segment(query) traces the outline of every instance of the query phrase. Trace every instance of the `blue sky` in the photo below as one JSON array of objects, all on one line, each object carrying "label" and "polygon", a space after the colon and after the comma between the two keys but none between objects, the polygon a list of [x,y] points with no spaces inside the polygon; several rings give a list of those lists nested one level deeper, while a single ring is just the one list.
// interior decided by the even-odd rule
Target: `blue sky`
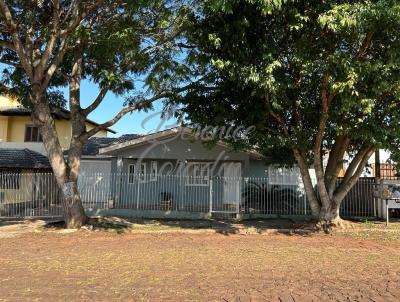
[{"label": "blue sky", "polygon": [[[141,133],[143,134],[172,127],[176,125],[176,120],[172,119],[163,122],[160,117],[160,113],[162,110],[162,102],[158,102],[154,104],[154,110],[147,112],[137,112],[129,113],[113,126],[111,128],[117,132],[117,134],[109,134],[109,136],[119,136],[123,134],[134,133]],[[89,118],[96,122],[100,123],[105,122],[114,117],[123,107],[124,97],[119,97],[109,92],[100,106],[93,112],[89,116]],[[81,99],[82,107],[88,106],[96,97],[99,91],[98,86],[89,81],[86,80],[81,83]],[[67,100],[68,98],[67,88],[64,91]]]}]

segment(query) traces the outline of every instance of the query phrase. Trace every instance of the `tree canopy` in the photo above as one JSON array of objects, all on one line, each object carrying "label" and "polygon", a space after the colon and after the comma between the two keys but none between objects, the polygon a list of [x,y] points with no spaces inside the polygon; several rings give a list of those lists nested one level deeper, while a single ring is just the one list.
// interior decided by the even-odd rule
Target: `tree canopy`
[{"label": "tree canopy", "polygon": [[[176,102],[183,104],[182,110],[195,123],[217,125],[256,125],[256,133],[244,144],[255,146],[276,163],[295,163],[300,166],[314,216],[323,216],[327,212],[337,212],[341,201],[360,175],[368,159],[376,148],[385,148],[398,153],[400,133],[400,31],[400,6],[398,1],[269,1],[233,0],[229,1],[204,1],[199,11],[192,15],[187,35],[192,48],[190,59],[204,77],[204,81],[183,97],[177,98]],[[343,163],[345,152],[353,157],[341,186],[336,186],[338,172]],[[312,188],[308,168],[311,164],[315,170],[318,181],[318,195]],[[328,166],[323,167],[322,159],[329,154]]]},{"label": "tree canopy", "polygon": [[[27,106],[31,106],[30,96],[33,79],[26,70],[37,73],[36,77],[40,77],[39,72],[47,73],[46,81],[40,84],[46,84],[48,100],[56,104],[67,105],[68,101],[58,88],[68,86],[71,79],[74,61],[77,55],[83,57],[82,64],[81,79],[89,79],[100,87],[100,97],[109,91],[126,97],[126,104],[175,86],[181,78],[176,76],[172,79],[173,68],[183,67],[176,56],[179,51],[176,44],[179,36],[185,8],[179,1],[88,1],[84,3],[80,1],[5,1],[15,24],[19,40],[23,44],[27,62],[21,59],[21,53],[17,52],[13,43],[13,36],[3,18],[3,29],[0,33],[0,62],[5,66],[0,84],[0,91],[16,98]],[[139,87],[134,87],[137,81],[145,83]],[[43,57],[46,49],[48,57]]]}]

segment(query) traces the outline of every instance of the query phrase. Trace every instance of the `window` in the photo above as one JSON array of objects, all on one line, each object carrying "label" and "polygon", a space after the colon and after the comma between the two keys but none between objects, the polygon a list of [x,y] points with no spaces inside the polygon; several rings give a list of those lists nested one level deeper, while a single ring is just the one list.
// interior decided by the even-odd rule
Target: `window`
[{"label": "window", "polygon": [[139,177],[140,181],[145,181],[146,177],[146,163],[141,163],[140,168]]},{"label": "window", "polygon": [[25,130],[25,142],[41,142],[43,141],[38,127],[31,125],[26,125]]},{"label": "window", "polygon": [[152,181],[156,181],[157,179],[157,175],[158,169],[157,162],[155,161],[151,161],[150,172],[150,180]]},{"label": "window", "polygon": [[11,171],[0,171],[0,189],[7,189],[18,190],[20,186],[20,171],[15,171],[9,170]]},{"label": "window", "polygon": [[187,185],[198,186],[207,186],[209,181],[209,176],[210,164],[208,163],[193,162],[188,164],[187,169]]},{"label": "window", "polygon": [[129,184],[133,184],[135,181],[135,166],[136,165],[132,164],[130,166],[129,164],[128,171],[128,182]]},{"label": "window", "polygon": [[128,170],[128,183],[131,184],[135,183],[135,182],[138,178],[141,182],[145,181],[146,177],[146,163],[141,163],[140,165],[140,169],[137,173],[136,170],[136,165],[134,164],[129,165]]}]

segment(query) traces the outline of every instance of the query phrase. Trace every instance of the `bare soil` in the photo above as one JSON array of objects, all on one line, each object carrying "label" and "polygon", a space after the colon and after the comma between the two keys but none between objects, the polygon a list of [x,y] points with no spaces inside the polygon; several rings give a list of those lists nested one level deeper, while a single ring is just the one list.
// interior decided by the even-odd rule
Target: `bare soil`
[{"label": "bare soil", "polygon": [[37,229],[33,232],[22,232],[18,236],[0,237],[0,301],[42,300],[51,301],[112,301],[116,300],[135,301],[327,301],[400,301],[400,240],[369,239],[365,236],[357,237],[352,236],[267,234],[263,235],[251,234],[186,233],[182,232],[168,233],[153,232],[143,233],[125,233],[100,231],[94,232],[85,231],[69,232]]}]

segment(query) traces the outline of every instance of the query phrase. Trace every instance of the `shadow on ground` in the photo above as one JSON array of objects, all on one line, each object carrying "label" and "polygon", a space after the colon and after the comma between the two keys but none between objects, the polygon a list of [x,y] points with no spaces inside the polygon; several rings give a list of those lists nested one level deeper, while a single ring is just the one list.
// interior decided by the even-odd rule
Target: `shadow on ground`
[{"label": "shadow on ground", "polygon": [[[288,219],[247,220],[243,221],[224,219],[196,220],[145,219],[133,219],[114,217],[105,217],[101,218],[91,218],[88,224],[83,229],[95,231],[107,231],[119,234],[130,232],[137,233],[154,232],[191,232],[189,233],[203,232],[216,233],[225,235],[236,234],[247,234],[280,233],[289,235],[296,234],[301,234],[306,235],[315,232],[307,221],[295,221]],[[46,228],[56,229],[60,229],[64,228],[64,224],[60,222],[46,224]]]},{"label": "shadow on ground", "polygon": [[[272,234],[301,235],[308,236],[317,233],[313,224],[306,220],[300,218],[295,220],[283,218],[273,219],[260,219],[239,221],[232,219],[189,220],[155,219],[133,219],[117,217],[104,217],[100,218],[90,218],[89,223],[82,228],[81,231],[88,231],[109,232],[118,234],[133,233],[171,233],[175,232],[188,233],[215,233],[224,235],[239,234]],[[68,233],[75,230],[66,230],[64,222],[60,220],[51,220],[27,219],[25,220],[16,220],[0,221],[0,237],[8,237],[27,232],[46,231]],[[353,228],[372,229],[382,228],[387,229],[383,223],[378,221],[352,221]],[[400,224],[393,223],[390,228],[400,229]]]}]

